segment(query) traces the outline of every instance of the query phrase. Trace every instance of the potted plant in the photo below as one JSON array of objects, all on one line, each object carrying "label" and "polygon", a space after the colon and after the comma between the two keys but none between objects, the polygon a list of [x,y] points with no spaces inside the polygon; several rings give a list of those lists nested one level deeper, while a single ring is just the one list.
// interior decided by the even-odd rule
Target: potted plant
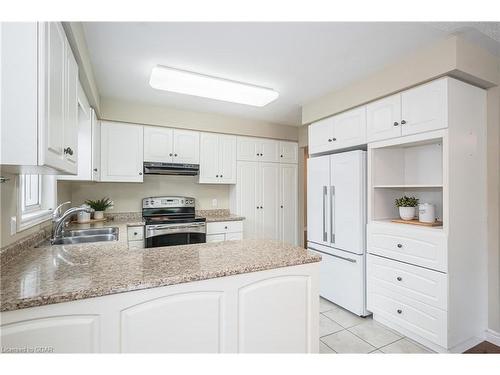
[{"label": "potted plant", "polygon": [[86,199],[85,204],[89,205],[94,211],[94,219],[103,219],[104,217],[104,211],[108,208],[113,206],[113,202],[108,198],[101,198],[103,199],[95,200],[87,200]]},{"label": "potted plant", "polygon": [[399,212],[401,219],[406,220],[411,220],[415,218],[416,214],[416,208],[419,204],[419,200],[415,197],[410,197],[404,196],[400,198],[395,200],[395,205],[399,208]]}]

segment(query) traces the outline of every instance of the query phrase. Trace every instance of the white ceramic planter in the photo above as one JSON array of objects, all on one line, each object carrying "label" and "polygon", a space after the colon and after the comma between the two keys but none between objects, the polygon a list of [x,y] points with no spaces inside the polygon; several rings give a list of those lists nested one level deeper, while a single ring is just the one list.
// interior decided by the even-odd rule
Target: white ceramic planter
[{"label": "white ceramic planter", "polygon": [[99,220],[99,219],[103,219],[104,217],[104,211],[94,211],[94,219]]},{"label": "white ceramic planter", "polygon": [[399,207],[399,212],[401,219],[406,220],[411,220],[415,218],[416,211],[416,207]]}]

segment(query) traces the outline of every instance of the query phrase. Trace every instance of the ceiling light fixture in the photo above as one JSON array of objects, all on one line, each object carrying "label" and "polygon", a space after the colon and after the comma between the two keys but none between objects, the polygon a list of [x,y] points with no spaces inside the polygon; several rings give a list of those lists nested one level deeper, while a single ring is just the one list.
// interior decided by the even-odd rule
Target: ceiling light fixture
[{"label": "ceiling light fixture", "polygon": [[271,89],[225,79],[182,70],[167,67],[158,65],[152,69],[150,80],[150,86],[156,89],[196,96],[237,103],[261,107],[264,106],[278,98],[279,93]]}]

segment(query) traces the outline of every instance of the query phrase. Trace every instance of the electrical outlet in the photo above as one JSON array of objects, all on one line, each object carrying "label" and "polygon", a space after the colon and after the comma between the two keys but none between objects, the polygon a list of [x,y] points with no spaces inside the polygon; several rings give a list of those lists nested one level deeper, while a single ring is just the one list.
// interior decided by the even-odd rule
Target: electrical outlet
[{"label": "electrical outlet", "polygon": [[218,206],[218,202],[217,199],[213,198],[215,199],[212,199],[212,207],[214,207],[214,208]]},{"label": "electrical outlet", "polygon": [[17,231],[17,219],[14,215],[14,217],[11,217],[10,222],[10,233],[11,235],[15,235]]}]

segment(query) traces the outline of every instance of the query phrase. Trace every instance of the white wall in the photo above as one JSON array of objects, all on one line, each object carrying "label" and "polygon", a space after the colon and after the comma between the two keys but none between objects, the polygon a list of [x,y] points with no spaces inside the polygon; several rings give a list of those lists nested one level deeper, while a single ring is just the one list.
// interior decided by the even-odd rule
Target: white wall
[{"label": "white wall", "polygon": [[[68,186],[71,190],[71,197],[72,205],[80,205],[87,199],[99,199],[104,197],[108,197],[114,201],[114,208],[108,212],[140,212],[142,208],[142,199],[146,197],[170,195],[177,196],[188,196],[196,198],[196,209],[228,208],[229,190],[228,185],[197,184],[198,176],[144,176],[144,183],[103,183],[64,181],[66,182],[59,182],[59,186]],[[217,199],[217,206],[212,206],[212,199]]]}]

